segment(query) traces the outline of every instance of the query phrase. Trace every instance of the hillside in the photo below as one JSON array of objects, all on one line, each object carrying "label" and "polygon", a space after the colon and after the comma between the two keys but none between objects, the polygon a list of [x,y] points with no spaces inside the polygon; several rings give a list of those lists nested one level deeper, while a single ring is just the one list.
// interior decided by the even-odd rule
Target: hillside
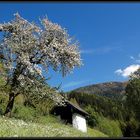
[{"label": "hillside", "polygon": [[114,119],[121,120],[125,120],[128,114],[124,106],[125,102],[125,88],[127,84],[127,82],[105,82],[107,83],[102,83],[88,86],[82,87],[74,90],[68,93],[67,96],[69,100],[76,100],[80,107],[84,108],[86,109],[89,105],[96,113],[97,111],[100,115],[98,116],[104,115],[102,116],[106,117],[116,120]]},{"label": "hillside", "polygon": [[124,95],[125,91],[125,88],[127,84],[127,82],[106,82],[104,83],[96,84],[83,87],[78,88],[74,90],[72,90],[72,92],[81,93],[95,94],[108,97],[111,98],[120,98]]},{"label": "hillside", "polygon": [[0,116],[0,125],[1,123],[0,132],[0,137],[106,137],[108,136],[99,131],[94,129],[88,128],[88,132],[86,133],[82,133],[82,132],[75,129],[70,125],[65,125],[59,122],[51,122],[51,121],[50,117],[48,120],[49,122],[45,124],[46,123],[38,123],[30,122],[26,122],[22,120],[12,118],[8,118]]},{"label": "hillside", "polygon": [[29,98],[30,102],[31,103],[26,104],[24,99],[22,95],[19,95],[15,100],[14,108],[13,109],[11,118],[5,117],[3,115],[4,112],[8,101],[8,97],[5,92],[0,90],[0,125],[1,123],[0,132],[0,137],[108,137],[108,135],[96,129],[88,127],[88,132],[84,133],[74,128],[73,128],[71,124],[65,124],[60,118],[50,114],[47,112],[51,109],[50,105],[53,105],[48,100],[42,101],[37,103],[35,108],[32,106],[32,102],[33,104],[34,102],[33,98]]}]

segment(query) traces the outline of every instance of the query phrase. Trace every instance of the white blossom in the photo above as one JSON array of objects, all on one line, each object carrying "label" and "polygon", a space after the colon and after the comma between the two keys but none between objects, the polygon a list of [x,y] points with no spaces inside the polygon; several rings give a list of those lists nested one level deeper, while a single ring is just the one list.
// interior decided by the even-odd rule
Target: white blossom
[{"label": "white blossom", "polygon": [[[42,26],[39,27],[32,22],[32,23],[28,21],[23,18],[17,13],[13,15],[16,17],[11,21],[7,23],[1,24],[0,25],[0,31],[4,32],[4,36],[0,46],[0,51],[2,51],[5,59],[3,61],[9,72],[11,77],[11,81],[15,76],[16,74],[19,85],[20,85],[24,86],[28,80],[32,83],[35,83],[30,81],[34,80],[33,79],[33,76],[37,75],[43,77],[45,73],[41,70],[45,68],[46,72],[48,71],[48,67],[52,67],[55,71],[63,72],[62,73],[64,77],[66,74],[71,72],[74,68],[74,67],[79,66],[83,63],[81,63],[80,54],[78,48],[78,44],[73,41],[69,36],[66,29],[63,28],[59,25],[50,21],[50,20],[46,19],[42,19],[41,22]],[[55,96],[52,98],[56,98]]]}]

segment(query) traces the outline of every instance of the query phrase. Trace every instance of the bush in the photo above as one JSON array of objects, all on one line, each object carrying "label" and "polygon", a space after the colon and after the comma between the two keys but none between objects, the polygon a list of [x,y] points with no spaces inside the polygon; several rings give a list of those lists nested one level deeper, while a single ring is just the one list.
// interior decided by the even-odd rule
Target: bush
[{"label": "bush", "polygon": [[49,99],[45,99],[41,101],[39,101],[36,105],[35,103],[36,108],[40,114],[40,115],[44,116],[42,115],[49,115],[50,113],[50,112],[54,106],[55,105],[53,101]]},{"label": "bush", "polygon": [[37,111],[33,108],[27,106],[21,105],[15,105],[12,113],[14,115],[12,116],[18,119],[21,119],[27,121],[33,121],[34,119],[37,115]]},{"label": "bush", "polygon": [[38,109],[31,107],[22,105],[16,104],[13,110],[12,115],[14,118],[21,119],[25,121],[31,121],[33,122],[45,124],[50,123],[61,123],[59,122],[63,123],[62,122],[59,118],[55,117],[52,115],[42,115],[38,110]]},{"label": "bush", "polygon": [[54,106],[55,105],[54,101],[50,99],[45,97],[43,98],[38,98],[34,96],[25,96],[24,101],[24,105],[27,106],[34,108],[38,111],[39,115],[44,116],[45,115],[49,115],[51,110]]},{"label": "bush", "polygon": [[95,111],[89,104],[85,109],[85,111],[89,113],[89,115],[87,119],[87,122],[89,126],[93,127],[97,126],[99,122],[98,117],[98,113],[96,112]]},{"label": "bush", "polygon": [[0,96],[0,115],[3,115],[5,111],[8,101],[8,96],[4,95],[6,93],[1,93]]},{"label": "bush", "polygon": [[129,118],[131,119],[124,123],[124,122],[119,123],[121,124],[121,127],[123,134],[124,137],[135,137],[140,136],[139,129],[140,125],[138,121],[137,121],[133,118]]},{"label": "bush", "polygon": [[119,122],[117,121],[112,120],[102,117],[100,117],[98,127],[97,128],[104,133],[111,137],[119,137],[123,136],[122,133]]}]

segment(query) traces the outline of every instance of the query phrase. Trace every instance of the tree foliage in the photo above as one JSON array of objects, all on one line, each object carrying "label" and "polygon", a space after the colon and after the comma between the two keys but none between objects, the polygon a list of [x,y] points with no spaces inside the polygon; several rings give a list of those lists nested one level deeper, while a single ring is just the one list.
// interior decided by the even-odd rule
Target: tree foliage
[{"label": "tree foliage", "polygon": [[[14,19],[8,23],[0,24],[0,31],[3,32],[3,37],[1,41],[0,47],[0,51],[2,56],[2,61],[7,71],[7,84],[11,86],[10,93],[9,102],[13,100],[22,90],[22,93],[30,94],[32,89],[32,92],[41,96],[46,96],[46,93],[44,89],[45,74],[48,72],[49,67],[52,67],[54,71],[59,71],[64,76],[72,71],[74,67],[81,65],[80,53],[79,51],[77,42],[73,40],[68,34],[66,30],[59,25],[50,21],[46,18],[40,20],[41,24],[40,26],[35,24],[34,22],[30,22],[23,18],[16,12]],[[61,100],[58,100],[59,97],[53,94],[51,94],[51,98],[56,101],[61,103]],[[52,93],[56,93],[54,90],[50,92]]]},{"label": "tree foliage", "polygon": [[126,118],[128,114],[124,105],[123,101],[119,100],[112,100],[109,98],[104,96],[100,96],[95,94],[81,93],[73,91],[69,93],[68,92],[68,96],[69,100],[71,98],[75,98],[78,103],[81,106],[79,107],[85,108],[89,105],[93,108],[96,113],[97,111],[99,115],[103,115],[104,117],[108,117],[112,119],[125,120],[125,118]]},{"label": "tree foliage", "polygon": [[139,69],[131,75],[131,80],[130,78],[129,83],[126,88],[126,103],[129,108],[129,110],[134,112],[136,116],[137,119],[140,120],[139,116],[140,118],[140,69]]}]

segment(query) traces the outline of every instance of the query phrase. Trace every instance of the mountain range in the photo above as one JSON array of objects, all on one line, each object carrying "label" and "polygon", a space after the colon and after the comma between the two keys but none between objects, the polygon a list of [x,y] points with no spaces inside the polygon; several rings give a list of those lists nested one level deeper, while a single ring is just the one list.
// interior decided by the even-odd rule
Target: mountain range
[{"label": "mountain range", "polygon": [[115,99],[118,98],[122,98],[122,97],[125,93],[125,89],[127,85],[128,81],[124,82],[108,82],[96,84],[91,85],[82,87],[72,90],[72,92],[81,93],[95,94],[101,96],[103,96]]}]

